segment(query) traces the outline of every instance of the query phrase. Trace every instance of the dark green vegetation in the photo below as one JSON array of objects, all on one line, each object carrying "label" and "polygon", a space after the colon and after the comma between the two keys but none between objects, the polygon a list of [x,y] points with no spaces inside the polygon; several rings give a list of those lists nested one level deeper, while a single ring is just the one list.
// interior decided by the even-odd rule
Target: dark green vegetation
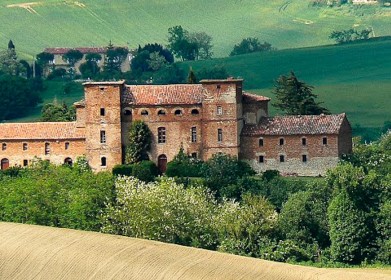
[{"label": "dark green vegetation", "polygon": [[30,2],[22,0],[3,0],[0,9],[0,23],[2,30],[0,45],[5,46],[12,37],[21,52],[20,56],[32,58],[35,54],[42,52],[45,47],[66,47],[105,46],[110,39],[114,44],[125,46],[135,49],[140,45],[155,42],[166,45],[167,41],[167,28],[180,25],[191,32],[205,32],[212,36],[215,56],[220,57],[228,55],[235,44],[248,37],[256,37],[268,42],[279,49],[323,45],[332,42],[328,37],[332,31],[348,29],[356,25],[359,30],[370,27],[375,31],[376,36],[390,35],[389,24],[390,9],[377,7],[362,7],[347,5],[332,8],[311,6],[311,0],[241,1],[232,0],[198,1],[135,1],[119,0],[115,1],[97,0],[72,1],[52,0],[40,1],[35,5],[18,6],[16,4]]},{"label": "dark green vegetation", "polygon": [[[322,178],[301,179],[280,177],[278,172],[268,171],[260,177],[254,177],[248,165],[221,153],[204,163],[188,158],[182,151],[168,166],[175,178],[159,177],[149,184],[132,177],[114,177],[108,173],[93,174],[89,169],[87,162],[81,157],[74,166],[51,166],[48,162],[39,161],[27,168],[13,167],[0,173],[0,220],[93,230],[193,246],[278,261],[297,262],[328,266],[354,264],[391,264],[391,203],[391,133],[372,145],[356,144],[354,154]],[[154,164],[146,160],[129,166],[118,166],[115,171],[118,175],[132,173],[138,176],[151,175]]]}]

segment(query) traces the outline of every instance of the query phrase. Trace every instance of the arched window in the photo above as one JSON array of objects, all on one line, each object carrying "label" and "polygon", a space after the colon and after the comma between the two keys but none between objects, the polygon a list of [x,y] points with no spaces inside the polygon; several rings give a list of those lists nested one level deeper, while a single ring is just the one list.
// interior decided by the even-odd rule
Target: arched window
[{"label": "arched window", "polygon": [[192,109],[191,114],[194,115],[198,115],[199,114],[199,110],[197,109]]},{"label": "arched window", "polygon": [[145,109],[141,111],[141,115],[146,116],[149,114],[147,110],[145,110]]},{"label": "arched window", "polygon": [[182,110],[178,109],[176,110],[175,110],[174,114],[177,116],[181,116],[182,114]]},{"label": "arched window", "polygon": [[71,158],[67,157],[66,159],[65,157],[64,164],[70,165],[68,166],[72,166],[73,162]]},{"label": "arched window", "polygon": [[127,116],[131,116],[132,115],[132,111],[129,109],[125,109],[124,111],[124,115]]},{"label": "arched window", "polygon": [[166,115],[166,111],[161,109],[161,110],[158,111],[158,115]]},{"label": "arched window", "polygon": [[103,167],[107,166],[107,161],[106,157],[102,157],[101,160],[101,166]]}]

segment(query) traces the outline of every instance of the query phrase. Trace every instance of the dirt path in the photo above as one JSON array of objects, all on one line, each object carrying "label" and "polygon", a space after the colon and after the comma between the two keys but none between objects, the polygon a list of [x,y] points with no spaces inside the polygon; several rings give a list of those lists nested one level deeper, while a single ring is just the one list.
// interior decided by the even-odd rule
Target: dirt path
[{"label": "dirt path", "polygon": [[0,279],[168,279],[277,279],[281,280],[288,279],[348,280],[391,279],[391,271],[373,270],[321,269],[277,263],[203,250],[156,242],[124,237],[64,229],[7,223],[0,223]]}]

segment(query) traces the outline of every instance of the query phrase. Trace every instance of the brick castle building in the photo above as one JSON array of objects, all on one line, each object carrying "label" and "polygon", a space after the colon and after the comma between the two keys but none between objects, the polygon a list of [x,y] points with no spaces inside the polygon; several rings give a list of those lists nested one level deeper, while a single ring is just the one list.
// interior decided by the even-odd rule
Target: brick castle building
[{"label": "brick castle building", "polygon": [[26,166],[36,157],[58,164],[74,162],[78,156],[85,155],[94,171],[111,170],[115,165],[123,163],[123,150],[126,145],[129,127],[133,120],[143,120],[149,127],[153,136],[150,157],[164,172],[167,163],[173,159],[181,147],[191,156],[206,160],[216,153],[225,153],[249,162],[254,169],[259,172],[274,168],[284,174],[295,174],[307,176],[316,176],[335,166],[341,155],[350,153],[352,148],[351,128],[345,114],[333,115],[268,117],[269,98],[242,92],[242,79],[228,79],[226,80],[203,80],[198,84],[166,85],[127,85],[123,82],[85,82],[85,99],[75,104],[77,117],[75,122],[38,123],[14,123],[0,124],[0,149],[1,169],[17,165]]}]

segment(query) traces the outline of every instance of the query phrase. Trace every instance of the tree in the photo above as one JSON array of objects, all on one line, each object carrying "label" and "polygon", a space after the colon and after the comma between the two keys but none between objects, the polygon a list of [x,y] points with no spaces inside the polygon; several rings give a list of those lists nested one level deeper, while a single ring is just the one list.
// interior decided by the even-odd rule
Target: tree
[{"label": "tree", "polygon": [[273,50],[272,46],[269,42],[260,43],[258,39],[253,37],[249,37],[244,39],[238,44],[236,44],[230,54],[230,56],[238,55],[243,54],[255,52],[269,51]]},{"label": "tree", "polygon": [[196,72],[196,78],[197,76],[199,80],[206,79],[225,79],[230,76],[229,75],[225,67],[220,65],[216,65],[211,68],[202,68],[201,70],[197,71]]},{"label": "tree", "polygon": [[211,45],[212,38],[211,36],[204,32],[193,32],[195,33],[189,33],[190,41],[196,44],[197,45],[197,49],[196,60],[201,59],[208,59],[212,58],[213,53],[211,50],[213,46]]},{"label": "tree", "polygon": [[191,84],[195,84],[197,81],[196,77],[192,68],[190,68],[189,73],[187,79],[187,83]]},{"label": "tree", "polygon": [[152,134],[147,125],[142,121],[134,121],[131,125],[128,136],[129,143],[126,147],[125,154],[125,164],[131,164],[139,162],[143,160],[148,160],[148,156],[147,152],[150,150]]},{"label": "tree", "polygon": [[46,122],[61,122],[74,121],[76,118],[75,106],[70,107],[68,107],[65,103],[59,104],[55,102],[51,103],[48,103],[43,106],[41,112],[41,121]]},{"label": "tree", "polygon": [[121,66],[124,61],[127,57],[128,53],[129,52],[127,48],[119,47],[114,47],[110,41],[108,48],[107,46],[107,48],[104,65],[103,70],[104,78],[109,79],[115,78],[117,76],[121,73]]},{"label": "tree", "polygon": [[54,60],[54,55],[50,53],[46,52],[41,52],[36,56],[37,62],[38,65],[42,68],[44,73],[46,74],[48,70],[47,68],[50,63]]},{"label": "tree", "polygon": [[17,76],[5,75],[0,75],[0,98],[2,101],[0,104],[0,120],[7,120],[25,115],[32,108],[41,100],[39,94],[42,90],[42,80],[28,80]]},{"label": "tree", "polygon": [[95,53],[90,53],[86,55],[86,61],[79,66],[79,69],[81,73],[83,78],[93,78],[97,76],[99,74],[100,70],[98,63],[102,58],[101,54]]},{"label": "tree", "polygon": [[76,63],[82,59],[83,58],[83,54],[81,51],[73,49],[70,50],[62,56],[62,59],[68,63],[71,67],[74,67]]},{"label": "tree", "polygon": [[8,44],[8,46],[7,50],[0,53],[0,71],[6,74],[11,75],[19,75],[22,69],[23,68],[21,64],[18,60],[15,48],[15,46],[12,41],[11,39]]},{"label": "tree", "polygon": [[212,46],[211,43],[212,37],[204,32],[200,32],[190,33],[181,26],[177,26],[171,27],[168,30],[168,43],[169,41],[168,47],[176,57],[182,60],[194,60],[211,58],[212,54],[211,50]]},{"label": "tree", "polygon": [[360,31],[360,32],[352,28],[351,29],[339,31],[334,31],[330,34],[329,38],[335,40],[338,44],[349,43],[353,41],[360,40],[366,40],[370,37],[369,36],[372,31],[371,29],[364,29]]},{"label": "tree", "polygon": [[273,92],[276,96],[276,100],[273,106],[279,109],[289,115],[312,115],[329,114],[329,111],[325,108],[319,105],[323,103],[318,103],[314,100],[318,97],[312,91],[313,87],[308,85],[303,82],[298,80],[292,71],[289,76],[281,75],[275,83]]}]

